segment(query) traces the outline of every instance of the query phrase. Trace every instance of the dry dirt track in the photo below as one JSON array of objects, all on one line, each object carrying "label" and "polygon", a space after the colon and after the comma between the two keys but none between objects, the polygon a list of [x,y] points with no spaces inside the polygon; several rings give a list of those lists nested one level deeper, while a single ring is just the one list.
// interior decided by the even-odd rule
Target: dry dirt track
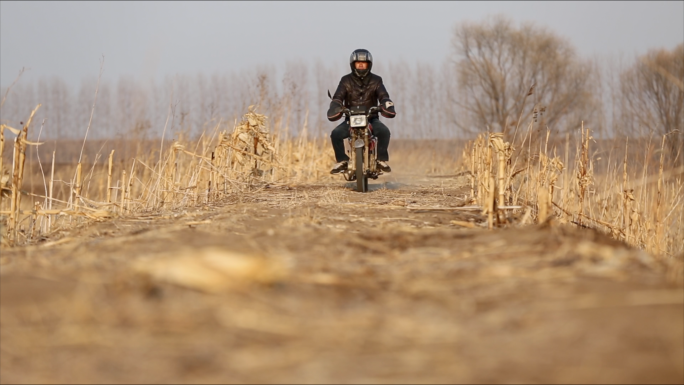
[{"label": "dry dirt track", "polygon": [[[496,382],[684,383],[684,293],[679,265],[664,264],[593,231],[555,224],[489,231],[478,226],[486,220],[476,212],[416,210],[412,207],[461,206],[467,191],[459,178],[411,178],[399,176],[370,184],[373,191],[364,195],[345,189],[342,183],[301,186],[272,186],[245,197],[182,213],[113,220],[68,230],[38,245],[1,250],[0,377],[1,383],[114,383],[213,382],[228,383],[425,382],[429,383]],[[463,227],[462,222],[475,223],[475,228]]]}]

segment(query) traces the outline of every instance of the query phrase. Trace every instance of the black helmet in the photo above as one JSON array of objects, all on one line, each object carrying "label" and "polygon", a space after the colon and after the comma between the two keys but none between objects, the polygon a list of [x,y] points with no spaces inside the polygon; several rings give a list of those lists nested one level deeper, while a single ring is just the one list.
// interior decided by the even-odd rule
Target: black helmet
[{"label": "black helmet", "polygon": [[[358,49],[351,53],[350,60],[350,66],[353,73],[357,76],[362,79],[369,73],[372,67],[373,61],[371,53],[365,49]],[[365,70],[357,70],[353,64],[357,61],[363,61],[368,62],[368,68]]]}]

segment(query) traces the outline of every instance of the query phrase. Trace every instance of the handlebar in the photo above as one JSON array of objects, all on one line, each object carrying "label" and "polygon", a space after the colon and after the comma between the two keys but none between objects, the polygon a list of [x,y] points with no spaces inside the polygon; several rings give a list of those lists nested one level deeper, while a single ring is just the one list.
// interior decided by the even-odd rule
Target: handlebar
[{"label": "handlebar", "polygon": [[[368,109],[370,110],[367,111],[367,115],[370,115],[374,113],[379,111],[379,107],[375,106],[372,107]],[[351,115],[350,114],[350,110],[348,108],[344,107],[343,108],[342,112],[347,116]]]}]

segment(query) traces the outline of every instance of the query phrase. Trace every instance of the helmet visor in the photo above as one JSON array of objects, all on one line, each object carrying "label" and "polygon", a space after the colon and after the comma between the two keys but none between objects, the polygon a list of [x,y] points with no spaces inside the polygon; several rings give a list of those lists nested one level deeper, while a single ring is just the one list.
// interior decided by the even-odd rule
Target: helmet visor
[{"label": "helmet visor", "polygon": [[350,63],[352,63],[356,61],[364,61],[371,62],[372,64],[373,59],[371,53],[365,50],[358,50],[353,52],[350,58]]}]

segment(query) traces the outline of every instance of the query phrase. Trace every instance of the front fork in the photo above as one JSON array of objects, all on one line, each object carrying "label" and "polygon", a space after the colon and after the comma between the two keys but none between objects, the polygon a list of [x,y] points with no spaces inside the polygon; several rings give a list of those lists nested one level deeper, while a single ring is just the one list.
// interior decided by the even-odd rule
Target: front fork
[{"label": "front fork", "polygon": [[372,152],[371,149],[370,143],[372,139],[368,136],[369,131],[367,129],[364,136],[366,152],[367,156],[367,162],[366,162],[368,169],[372,175],[376,174],[376,170],[377,164],[376,160],[377,156],[377,143],[373,143],[375,144]]},{"label": "front fork", "polygon": [[[375,175],[377,172],[377,148],[374,147],[374,151],[370,151],[371,146],[370,146],[372,139],[369,134],[370,130],[367,128],[360,133],[361,130],[353,130],[350,137],[351,151],[349,165],[356,165],[356,153],[355,148],[357,148],[357,140],[362,140],[358,144],[363,146],[364,150],[363,152],[366,158],[363,165],[366,167],[365,174]],[[377,147],[377,143],[374,144]]]}]

